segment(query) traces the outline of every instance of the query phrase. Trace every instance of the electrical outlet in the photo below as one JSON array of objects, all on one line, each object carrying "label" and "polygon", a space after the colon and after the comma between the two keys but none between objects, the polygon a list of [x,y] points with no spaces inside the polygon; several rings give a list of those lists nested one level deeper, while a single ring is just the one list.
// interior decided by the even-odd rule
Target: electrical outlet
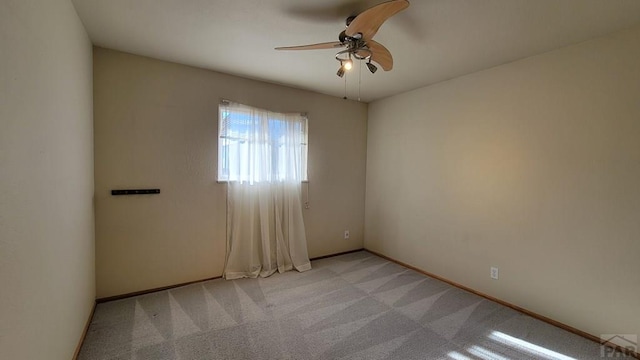
[{"label": "electrical outlet", "polygon": [[349,239],[350,235],[349,230],[345,230],[344,233],[344,239]]},{"label": "electrical outlet", "polygon": [[499,269],[496,267],[491,267],[490,270],[490,275],[492,279],[497,280],[499,277]]}]

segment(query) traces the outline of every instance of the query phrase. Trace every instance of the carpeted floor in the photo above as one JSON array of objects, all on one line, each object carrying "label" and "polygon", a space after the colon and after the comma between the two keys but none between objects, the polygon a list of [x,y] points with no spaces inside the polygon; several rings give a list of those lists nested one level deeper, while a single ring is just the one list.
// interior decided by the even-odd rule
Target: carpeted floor
[{"label": "carpeted floor", "polygon": [[290,272],[263,279],[215,280],[122,300],[99,304],[79,356],[79,360],[240,359],[537,359],[601,359],[600,345],[434,279],[430,278],[366,252],[362,251],[312,262],[313,269],[304,273]]}]

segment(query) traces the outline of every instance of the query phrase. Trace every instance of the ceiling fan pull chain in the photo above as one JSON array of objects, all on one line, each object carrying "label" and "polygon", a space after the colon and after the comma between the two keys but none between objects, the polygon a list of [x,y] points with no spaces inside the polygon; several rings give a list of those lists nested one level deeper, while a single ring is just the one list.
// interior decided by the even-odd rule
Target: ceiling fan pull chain
[{"label": "ceiling fan pull chain", "polygon": [[362,61],[359,61],[358,68],[359,66],[359,74],[358,91],[358,100],[360,103],[361,99],[361,84],[362,66]]},{"label": "ceiling fan pull chain", "polygon": [[347,100],[347,76],[345,73],[344,80],[344,95],[343,99]]}]

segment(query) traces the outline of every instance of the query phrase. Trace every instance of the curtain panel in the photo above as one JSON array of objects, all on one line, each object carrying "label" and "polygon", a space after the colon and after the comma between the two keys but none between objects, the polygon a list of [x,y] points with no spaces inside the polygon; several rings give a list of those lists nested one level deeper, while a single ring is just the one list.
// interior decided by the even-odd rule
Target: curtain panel
[{"label": "curtain panel", "polygon": [[225,279],[265,277],[274,273],[292,270],[305,271],[310,269],[301,202],[301,183],[306,177],[306,117],[299,114],[281,114],[226,101],[220,107],[219,144],[219,179],[228,181],[227,224],[227,250],[224,274]]}]

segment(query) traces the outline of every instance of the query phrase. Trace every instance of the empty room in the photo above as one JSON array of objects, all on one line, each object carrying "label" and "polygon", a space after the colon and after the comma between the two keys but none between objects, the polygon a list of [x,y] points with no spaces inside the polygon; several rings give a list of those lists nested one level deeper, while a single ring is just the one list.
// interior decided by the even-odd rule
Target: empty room
[{"label": "empty room", "polygon": [[33,360],[356,359],[438,359],[459,360],[640,358],[640,0],[109,0],[0,0],[0,359]]}]

